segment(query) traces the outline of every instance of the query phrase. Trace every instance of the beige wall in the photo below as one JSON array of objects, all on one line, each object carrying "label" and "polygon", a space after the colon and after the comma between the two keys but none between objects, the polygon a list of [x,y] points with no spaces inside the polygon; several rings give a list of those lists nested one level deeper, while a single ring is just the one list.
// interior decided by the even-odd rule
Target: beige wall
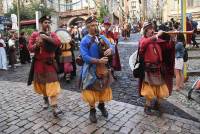
[{"label": "beige wall", "polygon": [[[135,21],[140,19],[140,5],[138,0],[130,0],[128,1],[128,5],[129,9],[128,7],[129,11],[129,16],[131,17],[131,21]],[[135,2],[135,7],[133,6],[133,2]]]},{"label": "beige wall", "polygon": [[[180,18],[181,8],[179,4],[179,15],[177,15],[178,11],[178,3],[174,1],[176,0],[166,0],[166,3],[164,4],[165,6],[163,8],[163,21],[165,22],[169,20],[171,19],[169,18],[173,18],[172,17],[178,20],[180,20]],[[186,12],[188,13],[192,13],[193,19],[193,20],[200,21],[200,5],[197,5],[194,1],[194,6],[190,7],[187,5],[186,4],[187,9]]]}]

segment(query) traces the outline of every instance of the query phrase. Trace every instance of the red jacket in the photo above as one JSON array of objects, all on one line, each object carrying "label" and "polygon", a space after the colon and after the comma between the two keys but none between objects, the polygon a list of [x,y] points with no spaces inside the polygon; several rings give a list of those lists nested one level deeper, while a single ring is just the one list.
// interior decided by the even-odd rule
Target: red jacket
[{"label": "red jacket", "polygon": [[145,63],[162,63],[163,58],[162,57],[162,51],[160,46],[159,43],[163,43],[164,41],[160,39],[156,40],[158,41],[153,41],[152,38],[148,38],[145,37],[141,38],[141,39],[139,43],[140,47],[139,45],[140,49],[139,47],[139,54],[142,58],[143,57]]},{"label": "red jacket", "polygon": [[[140,39],[140,48],[139,55],[143,57],[145,62],[150,62],[150,63],[158,61],[160,61],[163,66],[164,64],[165,69],[163,73],[165,82],[166,82],[168,89],[170,93],[170,95],[173,87],[174,65],[175,57],[175,43],[172,41],[166,41],[159,39],[156,41],[152,41],[152,38],[148,38],[144,37]],[[155,59],[149,52],[145,52],[150,50],[149,48],[153,46],[151,45],[155,45],[158,50],[160,58],[159,59]],[[139,82],[139,95],[142,85],[142,79],[140,79]]]},{"label": "red jacket", "polygon": [[[44,62],[49,59],[54,59],[55,55],[55,52],[47,52],[44,47],[43,44],[39,51],[35,51],[35,44],[40,37],[39,36],[39,32],[33,32],[29,39],[29,43],[28,47],[29,51],[34,52],[36,60],[35,59],[34,70],[34,79],[37,81],[44,83],[48,82],[52,82],[57,81],[57,75],[55,65],[49,65]],[[57,46],[60,46],[61,43],[57,35],[53,32],[51,32],[51,36],[55,42],[56,47]]]}]

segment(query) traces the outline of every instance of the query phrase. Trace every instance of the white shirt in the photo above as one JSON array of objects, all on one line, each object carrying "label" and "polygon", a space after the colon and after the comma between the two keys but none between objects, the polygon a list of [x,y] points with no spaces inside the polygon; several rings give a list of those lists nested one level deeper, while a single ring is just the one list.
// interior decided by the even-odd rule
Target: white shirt
[{"label": "white shirt", "polygon": [[11,39],[9,39],[8,43],[9,47],[16,45],[15,44],[15,40]]}]

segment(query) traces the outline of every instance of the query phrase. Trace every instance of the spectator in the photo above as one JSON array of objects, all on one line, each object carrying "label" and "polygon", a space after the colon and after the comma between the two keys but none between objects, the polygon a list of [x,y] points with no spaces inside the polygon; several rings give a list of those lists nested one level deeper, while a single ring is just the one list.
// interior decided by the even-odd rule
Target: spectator
[{"label": "spectator", "polygon": [[12,34],[11,37],[8,42],[9,50],[8,48],[9,58],[9,63],[11,66],[11,68],[14,72],[14,68],[16,68],[15,65],[17,63],[16,52],[16,46],[15,41],[16,39],[15,34]]},{"label": "spectator", "polygon": [[7,58],[5,57],[7,57],[5,49],[6,45],[4,41],[1,36],[1,33],[0,36],[0,69],[7,70]]},{"label": "spectator", "polygon": [[183,34],[178,34],[177,37],[177,42],[175,48],[175,69],[176,81],[176,85],[175,90],[179,91],[180,89],[184,87],[184,79],[183,70],[184,60],[183,62],[184,53],[185,47],[184,49],[185,39]]},{"label": "spectator", "polygon": [[29,51],[28,50],[27,45],[27,41],[25,37],[25,33],[23,32],[22,31],[19,38],[19,42],[20,54],[20,60],[21,64],[25,64],[26,62],[30,63],[31,60]]}]

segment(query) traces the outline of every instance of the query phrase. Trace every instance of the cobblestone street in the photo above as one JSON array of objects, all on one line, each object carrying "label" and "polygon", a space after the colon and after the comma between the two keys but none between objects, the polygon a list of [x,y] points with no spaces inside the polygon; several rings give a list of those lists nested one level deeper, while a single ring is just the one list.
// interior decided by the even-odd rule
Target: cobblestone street
[{"label": "cobblestone street", "polygon": [[[88,134],[93,133],[98,134],[103,133],[108,134],[117,133],[124,134],[128,133],[135,134],[165,134],[186,134],[190,133],[195,134],[200,134],[200,104],[194,100],[188,101],[184,94],[174,92],[162,105],[165,113],[162,117],[146,116],[143,112],[144,98],[138,97],[137,86],[137,80],[133,78],[128,62],[129,57],[137,48],[139,35],[134,34],[129,41],[125,41],[121,40],[119,43],[119,50],[122,66],[122,72],[116,72],[118,79],[112,84],[113,94],[113,101],[109,102],[107,106],[109,113],[108,119],[106,119],[101,116],[99,111],[97,111],[98,119],[98,124],[91,124],[88,119],[89,114],[89,110],[86,104],[81,99],[80,91],[77,87],[77,78],[69,83],[64,82],[61,78],[61,85],[63,90],[59,98],[59,104],[64,113],[63,115],[57,118],[52,117],[51,109],[45,110],[42,109],[42,97],[34,93],[32,86],[30,87],[26,86],[27,77],[30,65],[24,65],[17,67],[15,72],[10,71],[4,72],[0,71],[0,134],[33,134],[31,133],[40,134],[46,134],[50,133],[55,134],[63,134],[67,133],[72,134],[81,134],[83,133]],[[187,87],[191,86],[192,81],[190,79]]]},{"label": "cobblestone street", "polygon": [[97,113],[99,119],[97,124],[91,124],[88,119],[88,115],[89,115],[87,106],[81,99],[79,93],[71,91],[63,91],[63,92],[59,99],[59,103],[61,107],[64,111],[64,115],[57,119],[52,116],[50,110],[42,110],[42,98],[34,93],[30,87],[27,87],[25,83],[5,81],[1,81],[0,94],[1,96],[0,101],[1,105],[0,118],[0,133],[2,134],[6,133],[7,134],[11,133],[14,134],[46,134],[50,133],[57,134],[61,133],[78,134],[87,133],[85,134],[94,133],[98,134],[103,133],[108,134],[117,133],[124,134],[128,133],[135,134],[146,133],[144,134],[165,133],[174,134],[178,133],[182,134],[186,134],[190,133],[199,134],[200,130],[200,123],[170,115],[165,113],[161,118],[148,116],[144,115],[142,107],[137,106],[121,102],[115,101],[109,102],[107,107],[109,111],[109,118],[107,119],[101,118],[99,110]]}]

